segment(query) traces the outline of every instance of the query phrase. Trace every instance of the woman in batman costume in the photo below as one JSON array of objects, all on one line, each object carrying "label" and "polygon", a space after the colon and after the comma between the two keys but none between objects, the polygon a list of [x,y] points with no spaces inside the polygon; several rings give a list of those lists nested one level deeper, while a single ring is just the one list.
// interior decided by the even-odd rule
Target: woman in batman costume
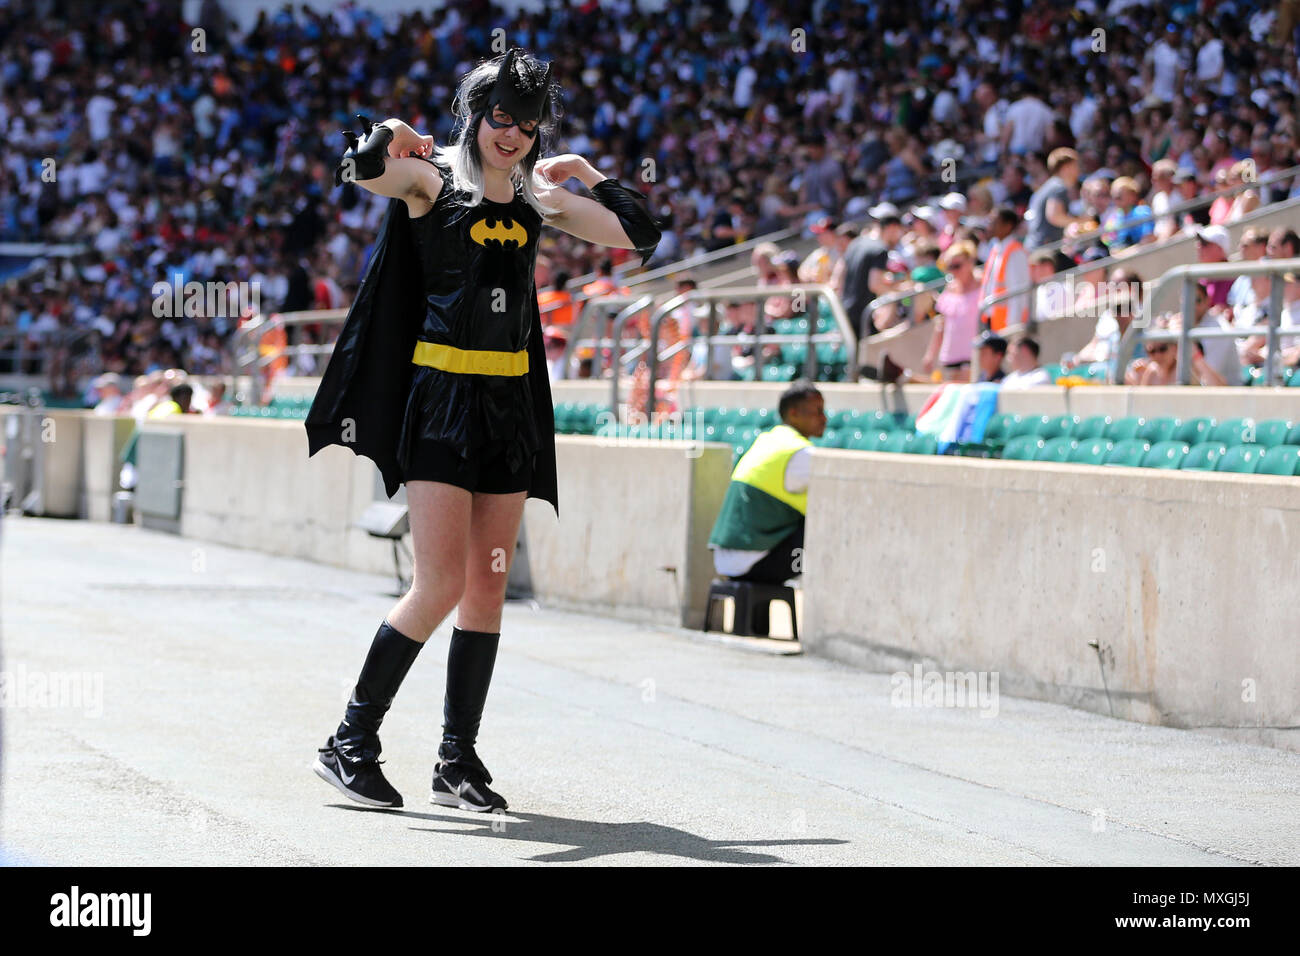
[{"label": "woman in batman costume", "polygon": [[[476,811],[505,810],[507,801],[487,787],[493,779],[474,749],[497,650],[507,576],[526,497],[542,498],[558,512],[553,413],[533,274],[540,230],[546,224],[593,243],[640,251],[643,263],[652,255],[661,235],[640,194],[599,173],[583,158],[572,154],[540,159],[561,112],[549,68],[516,47],[477,66],[458,84],[454,104],[459,132],[450,146],[439,147],[396,118],[373,126],[364,118],[364,137],[345,131],[349,144],[335,176],[390,199],[381,232],[306,421],[310,455],[335,443],[376,461],[390,497],[405,483],[415,556],[412,586],[380,624],[338,729],[319,750],[314,772],[361,805],[400,808],[404,801],[380,771],[378,728],[419,650],[454,606],[458,610],[448,652],[443,734],[433,775],[431,802]],[[592,192],[590,199],[559,187],[575,176]]]}]

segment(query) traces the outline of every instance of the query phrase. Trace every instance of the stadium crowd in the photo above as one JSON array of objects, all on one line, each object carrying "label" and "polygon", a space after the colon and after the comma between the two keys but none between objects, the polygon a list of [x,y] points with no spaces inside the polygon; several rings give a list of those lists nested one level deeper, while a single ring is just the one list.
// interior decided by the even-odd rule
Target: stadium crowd
[{"label": "stadium crowd", "polygon": [[[48,3],[19,0],[0,6],[0,125],[9,148],[0,164],[0,240],[86,243],[92,251],[71,259],[52,256],[6,284],[0,303],[0,349],[49,350],[53,387],[64,394],[103,371],[138,377],[172,368],[207,375],[230,371],[229,348],[240,314],[158,318],[153,312],[155,282],[249,281],[267,312],[346,306],[356,287],[386,201],[329,178],[354,113],[394,115],[446,142],[453,80],[489,50],[494,28],[552,60],[567,90],[566,121],[554,150],[587,154],[606,173],[642,187],[665,227],[653,267],[793,226],[819,244],[805,259],[774,246],[755,248],[751,262],[761,283],[832,281],[864,334],[887,326],[897,315],[864,311],[875,296],[921,288],[950,273],[948,288],[916,293],[914,312],[940,319],[933,364],[957,373],[972,360],[973,301],[1039,271],[1098,259],[1191,229],[1226,254],[1215,230],[1264,204],[1300,194],[1300,177],[1246,189],[1186,216],[1136,221],[1223,186],[1248,186],[1297,163],[1300,21],[1295,3],[1217,2],[920,0],[913,4],[753,1],[736,14],[724,4],[668,1],[662,11],[590,1],[511,13],[481,1],[384,20],[349,0],[325,12],[287,5],[241,32],[211,0],[189,24],[174,0],[102,3],[95,21],[62,22]],[[569,277],[593,274],[611,290],[624,256],[551,233],[538,258],[537,286],[563,307]],[[706,355],[697,349],[680,372],[740,372],[752,354]],[[1213,292],[1214,308],[1258,316],[1259,298],[1238,283],[1233,304]],[[723,330],[753,326],[755,310],[736,303]],[[992,324],[1012,324],[1025,303],[1011,300]],[[290,363],[294,372],[317,372],[320,358],[302,355]],[[789,301],[776,297],[763,306],[768,319],[783,317]],[[1061,239],[1063,249],[1035,263],[1033,250]],[[679,336],[698,321],[699,309],[677,315]]]}]

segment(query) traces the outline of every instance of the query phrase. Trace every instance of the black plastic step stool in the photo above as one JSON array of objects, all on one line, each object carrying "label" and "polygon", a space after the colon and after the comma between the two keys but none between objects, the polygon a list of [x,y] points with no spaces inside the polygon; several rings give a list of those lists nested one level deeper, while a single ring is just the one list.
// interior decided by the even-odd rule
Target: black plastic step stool
[{"label": "black plastic step stool", "polygon": [[711,583],[707,603],[703,630],[707,632],[711,630],[713,611],[716,601],[731,597],[734,603],[733,629],[731,633],[737,636],[754,636],[753,623],[753,612],[760,606],[769,608],[772,601],[783,601],[789,605],[793,640],[798,640],[797,620],[794,588],[786,585],[769,584],[724,578],[715,578]]}]

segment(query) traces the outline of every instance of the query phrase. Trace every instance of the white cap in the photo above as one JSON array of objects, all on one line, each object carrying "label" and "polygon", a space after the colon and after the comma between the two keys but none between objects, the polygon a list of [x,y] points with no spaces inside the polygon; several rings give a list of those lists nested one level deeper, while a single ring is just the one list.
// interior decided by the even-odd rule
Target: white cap
[{"label": "white cap", "polygon": [[1226,258],[1230,255],[1230,237],[1226,228],[1220,224],[1195,229],[1195,235],[1202,241],[1218,245],[1223,251]]},{"label": "white cap", "polygon": [[938,204],[941,209],[965,212],[967,208],[967,203],[966,199],[962,194],[955,192],[951,192],[943,197]]},{"label": "white cap", "polygon": [[879,220],[888,216],[901,217],[898,207],[894,204],[886,201],[878,204],[868,209],[868,214],[874,219]]}]

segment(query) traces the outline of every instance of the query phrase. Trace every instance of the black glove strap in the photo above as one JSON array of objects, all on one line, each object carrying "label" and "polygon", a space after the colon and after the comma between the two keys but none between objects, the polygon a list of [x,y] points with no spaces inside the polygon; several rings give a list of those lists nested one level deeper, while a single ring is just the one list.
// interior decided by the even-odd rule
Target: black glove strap
[{"label": "black glove strap", "polygon": [[615,213],[623,227],[628,238],[642,257],[643,267],[653,254],[661,237],[661,230],[647,209],[643,195],[611,178],[606,178],[589,189],[596,200]]}]

